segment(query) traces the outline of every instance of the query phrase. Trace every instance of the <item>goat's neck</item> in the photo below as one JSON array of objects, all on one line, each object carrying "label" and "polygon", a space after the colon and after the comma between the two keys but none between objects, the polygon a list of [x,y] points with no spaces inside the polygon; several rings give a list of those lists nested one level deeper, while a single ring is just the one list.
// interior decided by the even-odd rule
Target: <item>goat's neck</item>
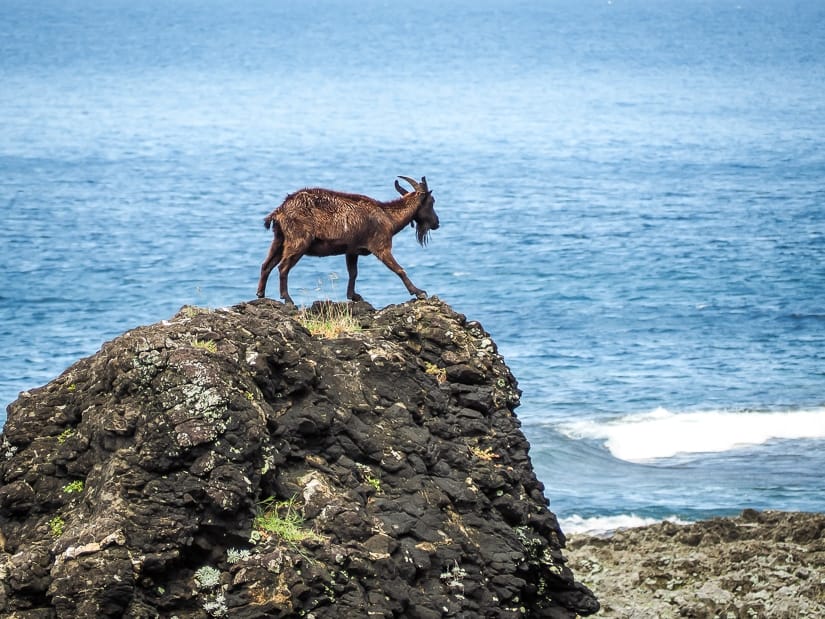
[{"label": "goat's neck", "polygon": [[401,197],[393,201],[382,203],[382,207],[393,223],[393,234],[397,233],[409,224],[413,219],[417,211],[419,205],[417,197],[413,195]]}]

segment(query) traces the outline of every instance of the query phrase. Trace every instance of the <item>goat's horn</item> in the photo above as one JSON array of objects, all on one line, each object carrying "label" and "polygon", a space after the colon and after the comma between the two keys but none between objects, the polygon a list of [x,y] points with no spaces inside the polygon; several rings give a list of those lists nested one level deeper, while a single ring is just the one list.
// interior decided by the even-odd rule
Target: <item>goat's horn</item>
[{"label": "goat's horn", "polygon": [[416,192],[420,191],[421,187],[419,183],[413,179],[409,177],[404,176],[400,176],[398,177],[404,180],[410,184]]},{"label": "goat's horn", "polygon": [[409,192],[402,188],[402,187],[397,179],[395,181],[395,187],[396,189],[402,196],[407,194]]}]

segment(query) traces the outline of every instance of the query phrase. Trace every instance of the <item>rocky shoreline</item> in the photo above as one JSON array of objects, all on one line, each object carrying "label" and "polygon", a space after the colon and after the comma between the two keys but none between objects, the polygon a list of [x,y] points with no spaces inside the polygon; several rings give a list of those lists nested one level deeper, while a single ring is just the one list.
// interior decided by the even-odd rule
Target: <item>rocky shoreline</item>
[{"label": "rocky shoreline", "polygon": [[577,535],[568,538],[566,553],[571,569],[597,595],[602,607],[598,617],[630,619],[657,619],[669,617],[710,618],[820,619],[825,616],[825,514],[746,510],[738,517],[713,519],[686,525],[666,523],[619,531],[608,537]]},{"label": "rocky shoreline", "polygon": [[[434,298],[376,310],[367,304],[322,304],[302,312],[267,299],[216,310],[186,307],[170,320],[128,331],[48,384],[23,393],[10,405],[0,441],[0,616],[17,619],[129,617],[184,619],[282,617],[538,618],[567,619],[594,614],[617,618],[825,618],[825,514],[744,511],[743,515],[685,525],[665,523],[617,532],[610,537],[574,536],[566,540],[533,469],[527,443],[514,412],[521,398],[517,382],[482,326]],[[323,336],[313,332],[306,318],[323,321],[339,310],[352,315],[349,331]]]}]

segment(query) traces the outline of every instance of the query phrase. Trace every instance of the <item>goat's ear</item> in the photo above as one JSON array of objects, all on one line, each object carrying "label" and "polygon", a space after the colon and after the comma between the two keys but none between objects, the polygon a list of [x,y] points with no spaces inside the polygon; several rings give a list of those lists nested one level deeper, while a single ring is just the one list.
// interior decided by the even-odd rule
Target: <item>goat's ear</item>
[{"label": "goat's ear", "polygon": [[402,196],[407,194],[408,192],[403,189],[400,184],[398,180],[396,178],[395,183],[395,187],[396,189]]}]

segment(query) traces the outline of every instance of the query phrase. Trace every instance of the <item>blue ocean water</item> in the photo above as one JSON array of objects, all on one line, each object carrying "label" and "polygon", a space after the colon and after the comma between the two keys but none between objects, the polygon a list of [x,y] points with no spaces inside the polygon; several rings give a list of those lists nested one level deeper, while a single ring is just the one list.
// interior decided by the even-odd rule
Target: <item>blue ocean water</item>
[{"label": "blue ocean water", "polygon": [[[170,317],[184,303],[221,307],[251,299],[270,239],[261,220],[291,190],[321,185],[391,199],[395,175],[427,176],[442,224],[425,250],[416,245],[412,231],[396,236],[395,254],[415,283],[483,324],[492,333],[524,392],[520,415],[537,471],[566,531],[670,517],[691,519],[753,507],[825,511],[825,75],[825,6],[817,0],[698,0],[420,1],[413,10],[387,1],[287,0],[100,0],[3,0],[0,22],[0,397],[3,408],[22,390],[46,383],[73,362],[129,328]],[[344,297],[344,259],[304,259],[289,278],[295,302]],[[401,282],[377,261],[365,259],[359,276],[360,292],[377,307],[408,299]]]}]

